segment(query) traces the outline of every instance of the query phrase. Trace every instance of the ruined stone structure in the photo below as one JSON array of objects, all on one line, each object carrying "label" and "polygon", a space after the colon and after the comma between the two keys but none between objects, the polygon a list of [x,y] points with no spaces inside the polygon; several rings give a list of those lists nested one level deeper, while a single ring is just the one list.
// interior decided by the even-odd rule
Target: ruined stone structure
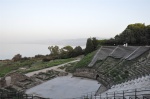
[{"label": "ruined stone structure", "polygon": [[0,80],[0,88],[4,88],[9,87],[13,88],[19,91],[23,91],[30,88],[40,84],[46,81],[54,78],[55,77],[60,76],[64,76],[69,74],[65,72],[53,71],[55,70],[50,70],[46,72],[41,72],[38,74],[32,75],[34,76],[29,77],[23,74],[21,74],[17,72],[12,72],[7,74],[2,78]]},{"label": "ruined stone structure", "polygon": [[97,52],[90,63],[86,68],[81,68],[77,69],[75,73],[72,75],[76,76],[85,77],[98,80],[106,89],[108,89],[112,86],[119,83],[133,79],[135,79],[142,76],[149,75],[150,73],[150,46],[102,46]]}]

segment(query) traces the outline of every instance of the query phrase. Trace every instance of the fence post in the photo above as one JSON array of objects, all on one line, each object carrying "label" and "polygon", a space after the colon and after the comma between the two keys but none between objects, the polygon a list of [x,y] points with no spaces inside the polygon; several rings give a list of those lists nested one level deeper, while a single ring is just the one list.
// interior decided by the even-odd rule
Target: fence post
[{"label": "fence post", "polygon": [[115,99],[115,91],[114,93],[114,99]]},{"label": "fence post", "polygon": [[101,94],[98,95],[100,95],[100,99],[101,99]]},{"label": "fence post", "polygon": [[137,97],[136,92],[136,88],[135,91],[135,99],[136,99],[136,95]]},{"label": "fence post", "polygon": [[124,90],[123,93],[123,99],[125,99],[124,94]]},{"label": "fence post", "polygon": [[106,92],[106,99],[108,99],[108,94]]}]

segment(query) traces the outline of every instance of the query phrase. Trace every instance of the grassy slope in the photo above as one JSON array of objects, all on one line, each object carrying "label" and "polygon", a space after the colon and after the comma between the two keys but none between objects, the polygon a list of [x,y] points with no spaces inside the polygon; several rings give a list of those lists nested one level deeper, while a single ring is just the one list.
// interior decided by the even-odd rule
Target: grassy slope
[{"label": "grassy slope", "polygon": [[[0,77],[1,77],[10,72],[16,70],[22,73],[25,73],[38,70],[54,66],[68,62],[74,60],[73,58],[68,58],[70,59],[59,59],[47,62],[42,62],[41,60],[33,59],[21,61],[13,62],[14,61],[4,62],[0,61]],[[25,69],[18,69],[20,68],[27,68]]]},{"label": "grassy slope", "polygon": [[96,52],[95,50],[94,52],[92,52],[87,55],[80,61],[74,66],[74,69],[87,67],[89,63],[90,63]]}]

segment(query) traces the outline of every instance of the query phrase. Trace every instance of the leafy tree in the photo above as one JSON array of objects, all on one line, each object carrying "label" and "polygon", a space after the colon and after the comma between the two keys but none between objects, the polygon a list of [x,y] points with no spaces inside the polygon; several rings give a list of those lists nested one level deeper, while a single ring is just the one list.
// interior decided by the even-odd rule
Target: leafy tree
[{"label": "leafy tree", "polygon": [[71,57],[73,52],[73,48],[70,46],[66,46],[60,49],[60,54],[61,58],[67,58]]},{"label": "leafy tree", "polygon": [[78,56],[84,53],[83,52],[83,51],[81,47],[80,46],[76,46],[73,51],[73,56],[72,54],[73,57]]},{"label": "leafy tree", "polygon": [[60,50],[58,46],[49,46],[48,48],[50,51],[51,52],[50,55],[54,55],[55,56],[60,54]]},{"label": "leafy tree", "polygon": [[147,39],[145,40],[147,40],[147,44],[150,45],[150,25],[149,25],[145,27],[147,28],[146,29],[145,32],[146,30],[146,35]]},{"label": "leafy tree", "polygon": [[122,44],[127,43],[131,45],[145,45],[150,44],[150,28],[149,26],[145,26],[145,24],[139,23],[135,23],[137,24],[132,24],[128,25],[126,29],[121,33],[120,34],[115,36],[114,39],[114,41],[110,39],[106,40],[104,44],[107,45],[114,42],[117,44]]},{"label": "leafy tree", "polygon": [[22,56],[23,55],[18,54],[16,55],[12,58],[13,61],[17,61],[21,60]]}]

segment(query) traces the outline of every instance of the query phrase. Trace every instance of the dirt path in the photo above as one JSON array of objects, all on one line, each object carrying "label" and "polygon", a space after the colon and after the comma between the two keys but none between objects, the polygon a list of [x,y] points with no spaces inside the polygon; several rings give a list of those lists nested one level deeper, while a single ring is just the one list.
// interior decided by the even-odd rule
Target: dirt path
[{"label": "dirt path", "polygon": [[53,67],[47,68],[40,70],[32,72],[25,74],[25,75],[29,77],[35,75],[33,74],[38,74],[40,72],[46,72],[48,70],[52,70],[53,69],[54,70],[66,72],[63,70],[59,69],[59,67],[63,66],[69,63],[73,63],[81,60],[78,59],[73,61],[72,61],[59,65]]}]

